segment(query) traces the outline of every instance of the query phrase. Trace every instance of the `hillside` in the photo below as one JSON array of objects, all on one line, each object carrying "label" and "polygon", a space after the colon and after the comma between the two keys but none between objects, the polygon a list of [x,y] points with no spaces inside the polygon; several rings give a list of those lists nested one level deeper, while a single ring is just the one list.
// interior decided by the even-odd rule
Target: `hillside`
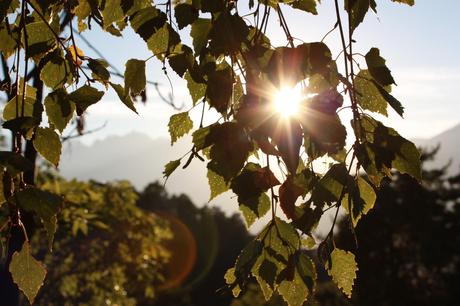
[{"label": "hillside", "polygon": [[[184,139],[171,147],[169,139],[164,138],[152,139],[145,134],[137,133],[131,133],[124,136],[112,136],[95,142],[90,146],[83,145],[77,140],[65,144],[60,165],[60,174],[67,178],[77,178],[82,180],[93,179],[101,181],[128,179],[139,191],[149,183],[157,180],[163,182],[163,175],[164,165],[171,160],[178,159],[191,149],[188,139]],[[169,192],[178,194],[183,193],[187,194],[197,205],[201,206],[209,200],[209,189],[206,174],[206,164],[196,159],[184,170],[179,167],[167,181],[166,188]],[[229,195],[224,195],[218,198],[218,202],[224,204],[232,203],[228,205],[222,207],[237,207],[236,199],[231,199]]]},{"label": "hillside", "polygon": [[430,167],[441,167],[445,165],[450,161],[451,163],[448,170],[450,174],[458,173],[460,169],[460,147],[459,143],[460,139],[460,123],[455,126],[447,130],[436,136],[429,139],[424,139],[414,140],[417,145],[423,148],[433,148],[440,144],[440,148],[435,160],[427,164]]}]

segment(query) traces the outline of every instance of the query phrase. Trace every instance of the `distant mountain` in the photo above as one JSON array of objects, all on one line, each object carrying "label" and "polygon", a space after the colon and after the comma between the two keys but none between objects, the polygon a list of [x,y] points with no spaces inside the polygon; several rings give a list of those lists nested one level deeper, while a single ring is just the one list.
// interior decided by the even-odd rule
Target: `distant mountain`
[{"label": "distant mountain", "polygon": [[437,155],[435,160],[427,164],[430,167],[441,167],[445,165],[450,161],[451,163],[448,171],[451,174],[458,173],[460,169],[460,123],[455,126],[447,130],[436,136],[429,139],[419,139],[414,141],[417,145],[423,148],[433,148],[440,144],[440,148]]},{"label": "distant mountain", "polygon": [[[83,144],[77,140],[65,144],[59,169],[61,174],[66,178],[75,178],[83,180],[94,179],[100,182],[128,179],[139,191],[149,183],[158,180],[164,182],[162,173],[167,162],[178,159],[191,149],[192,145],[188,137],[171,147],[169,139],[164,138],[152,139],[147,135],[139,133],[131,133],[124,136],[112,136],[95,142],[89,146]],[[169,192],[178,194],[183,193],[187,194],[197,205],[201,206],[207,202],[210,194],[206,175],[206,164],[195,158],[186,170],[179,168],[173,173],[167,182],[166,187]],[[228,212],[236,211],[237,207],[236,199],[229,193],[221,196],[212,202],[222,204],[222,208]],[[187,158],[184,158],[182,162],[184,164]]]}]

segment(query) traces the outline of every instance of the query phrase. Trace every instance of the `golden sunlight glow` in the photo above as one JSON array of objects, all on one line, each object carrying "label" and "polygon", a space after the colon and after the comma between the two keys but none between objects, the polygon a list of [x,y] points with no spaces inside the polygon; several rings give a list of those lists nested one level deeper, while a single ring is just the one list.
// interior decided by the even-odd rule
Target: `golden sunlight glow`
[{"label": "golden sunlight glow", "polygon": [[283,87],[275,92],[273,96],[273,106],[276,111],[284,117],[290,117],[294,116],[298,113],[300,106],[301,101],[302,103],[302,96],[300,86],[294,87]]}]

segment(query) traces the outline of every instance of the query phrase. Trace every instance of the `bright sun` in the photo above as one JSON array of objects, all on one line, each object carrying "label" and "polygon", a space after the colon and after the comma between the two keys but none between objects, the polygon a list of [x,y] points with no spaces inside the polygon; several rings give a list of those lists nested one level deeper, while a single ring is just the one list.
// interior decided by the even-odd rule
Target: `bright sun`
[{"label": "bright sun", "polygon": [[284,117],[291,117],[297,114],[299,110],[302,99],[301,89],[297,86],[295,87],[283,87],[275,92],[273,96],[273,105],[276,111]]}]

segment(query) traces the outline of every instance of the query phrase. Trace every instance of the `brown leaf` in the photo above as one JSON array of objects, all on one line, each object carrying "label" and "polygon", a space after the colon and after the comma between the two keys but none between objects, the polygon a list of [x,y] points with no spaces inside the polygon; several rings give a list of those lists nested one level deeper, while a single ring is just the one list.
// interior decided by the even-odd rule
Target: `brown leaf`
[{"label": "brown leaf", "polygon": [[280,205],[283,211],[288,218],[291,219],[295,218],[295,203],[298,197],[302,195],[303,189],[298,186],[294,184],[292,177],[291,176],[279,187],[279,193]]}]

